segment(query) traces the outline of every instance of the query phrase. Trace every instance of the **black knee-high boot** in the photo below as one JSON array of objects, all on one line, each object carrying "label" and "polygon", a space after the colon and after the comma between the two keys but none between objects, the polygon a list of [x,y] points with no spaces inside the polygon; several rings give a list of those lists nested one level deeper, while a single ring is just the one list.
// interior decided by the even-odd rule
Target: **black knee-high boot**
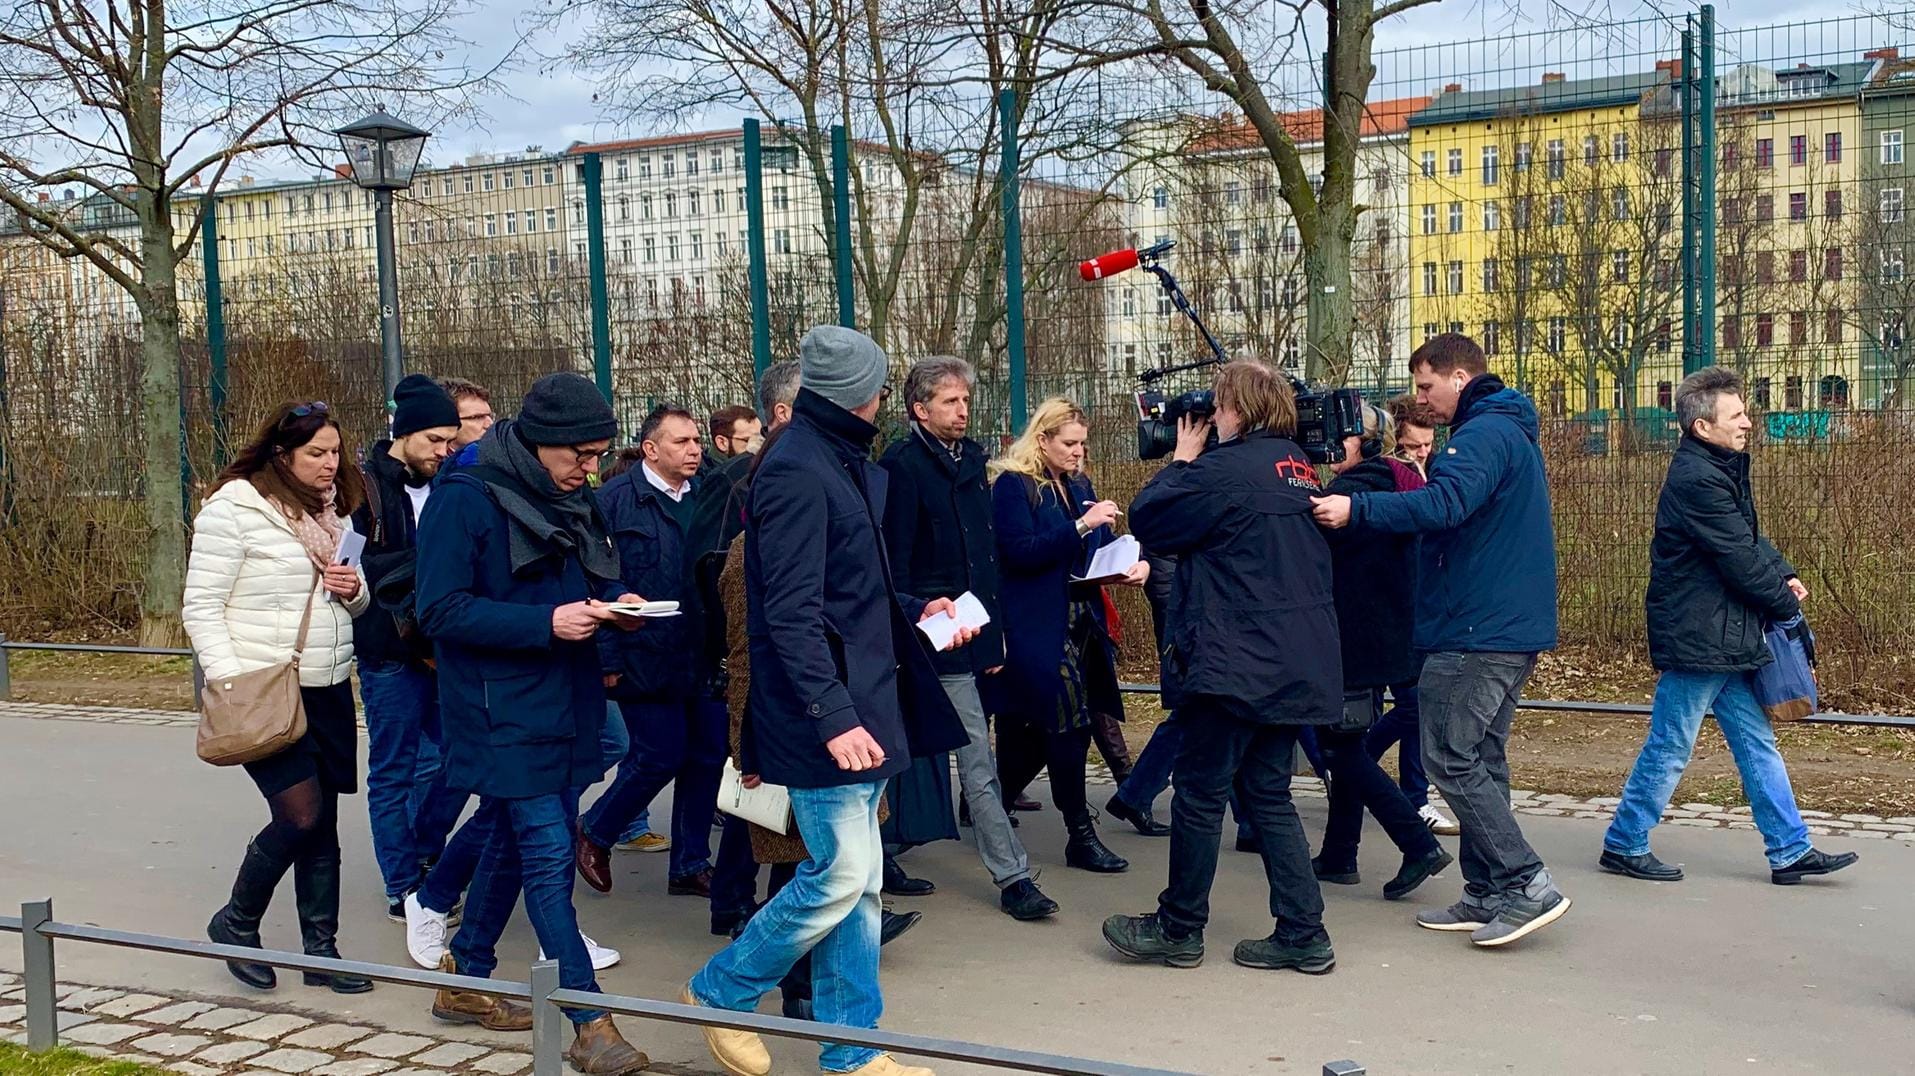
[{"label": "black knee-high boot", "polygon": [[[207,927],[208,937],[215,943],[256,948],[262,947],[259,928],[274,891],[290,865],[289,860],[269,854],[256,840],[249,844],[235,880],[229,902],[214,914]],[[256,989],[269,990],[276,986],[275,970],[267,965],[242,961],[228,961],[228,968],[237,980]]]},{"label": "black knee-high boot", "polygon": [[[339,919],[341,860],[336,848],[302,855],[293,865],[295,891],[304,954],[335,958],[341,957],[336,943]],[[339,974],[304,972],[305,985],[329,987],[335,993],[354,994],[368,992],[374,987],[371,981],[361,977]]]}]

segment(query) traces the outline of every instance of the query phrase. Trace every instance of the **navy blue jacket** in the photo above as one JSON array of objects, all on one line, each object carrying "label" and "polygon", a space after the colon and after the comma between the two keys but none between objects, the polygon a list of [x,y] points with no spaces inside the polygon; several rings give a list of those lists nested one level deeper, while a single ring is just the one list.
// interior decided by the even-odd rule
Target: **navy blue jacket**
[{"label": "navy blue jacket", "polygon": [[1748,453],[1719,448],[1685,433],[1676,449],[1659,500],[1650,552],[1650,576],[1645,598],[1650,656],[1656,669],[1702,672],[1752,671],[1774,660],[1764,638],[1767,623],[1793,620],[1801,608],[1786,582],[1797,573],[1760,530],[1750,482]]},{"label": "navy blue jacket", "polygon": [[[887,477],[868,457],[876,427],[802,388],[789,424],[764,446],[747,495],[746,593],[751,682],[741,744],[742,766],[771,782],[804,789],[881,781],[908,769],[913,756],[952,750],[969,742],[939,682],[921,634],[912,626],[925,602],[894,590],[879,529]],[[840,770],[824,743],[862,725],[887,755],[881,768],[856,772]]]},{"label": "navy blue jacket", "polygon": [[1315,470],[1296,443],[1261,429],[1208,449],[1192,463],[1170,463],[1147,484],[1130,506],[1130,530],[1153,554],[1177,558],[1165,652],[1165,706],[1175,708],[1198,702],[1223,708],[1243,720],[1269,724],[1316,725],[1333,723],[1342,717],[1343,684],[1330,549],[1311,516],[1311,496],[1320,491]]},{"label": "navy blue jacket", "polygon": [[1422,652],[1495,652],[1534,653],[1555,649],[1558,639],[1556,559],[1550,501],[1538,435],[1538,414],[1528,397],[1506,387],[1492,374],[1475,377],[1464,389],[1445,447],[1431,457],[1427,487],[1409,493],[1363,493],[1352,496],[1350,526],[1401,534],[1421,533],[1415,645]]},{"label": "navy blue jacket", "polygon": [[[370,496],[352,515],[353,528],[367,539],[362,570],[376,598],[381,581],[398,570],[411,570],[415,560],[417,527],[407,489],[408,467],[390,455],[391,440],[376,441],[360,469],[369,490],[376,490],[379,500],[378,519]],[[354,622],[354,652],[361,662],[415,663],[422,655],[400,636],[393,612],[376,599]]]},{"label": "navy blue jacket", "polygon": [[[1059,671],[1066,645],[1072,592],[1071,576],[1081,572],[1098,549],[1115,537],[1108,525],[1080,538],[1075,523],[1085,510],[1084,502],[1098,500],[1088,476],[1071,476],[1065,503],[1060,503],[1054,484],[1007,472],[993,481],[993,518],[1001,575],[999,593],[1008,656],[1002,673],[983,681],[993,692],[992,709],[1016,712],[1046,720],[1064,686]],[[1102,601],[1092,601],[1092,611],[1100,626],[1105,623]]]},{"label": "navy blue jacket", "polygon": [[885,452],[881,463],[889,479],[883,530],[897,590],[930,598],[959,596],[968,591],[976,595],[992,619],[969,645],[933,655],[941,674],[974,674],[1004,664],[1005,647],[999,598],[997,555],[992,530],[992,498],[986,478],[986,453],[976,441],[961,439],[957,458],[941,445],[934,447],[922,429],[915,427]]},{"label": "navy blue jacket", "polygon": [[594,585],[575,556],[552,555],[528,567],[521,577],[510,574],[507,518],[478,477],[461,471],[439,481],[418,524],[420,547],[434,552],[419,559],[415,601],[421,625],[433,642],[437,661],[447,784],[456,789],[499,798],[526,798],[586,787],[604,774],[599,736],[606,711],[599,650],[593,641],[565,642],[554,639],[550,619],[556,606],[590,598],[614,601],[622,591],[616,582]]},{"label": "navy blue jacket", "polygon": [[[648,620],[640,630],[602,632],[600,639],[605,671],[621,676],[611,695],[622,701],[684,699],[694,693],[702,633],[699,599],[691,572],[691,559],[684,530],[666,497],[646,479],[641,462],[598,489],[599,504],[618,551],[624,588],[651,601],[680,601],[681,616]],[[695,479],[692,496],[702,494]]]}]

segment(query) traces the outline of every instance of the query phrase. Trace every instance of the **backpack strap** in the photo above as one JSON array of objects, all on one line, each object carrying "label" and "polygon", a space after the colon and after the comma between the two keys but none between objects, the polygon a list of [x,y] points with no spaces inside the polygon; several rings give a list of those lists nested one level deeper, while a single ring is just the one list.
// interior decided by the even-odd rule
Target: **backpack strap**
[{"label": "backpack strap", "polygon": [[383,548],[385,541],[383,511],[383,497],[380,480],[370,464],[362,468],[365,489],[371,524],[369,539],[372,545]]}]

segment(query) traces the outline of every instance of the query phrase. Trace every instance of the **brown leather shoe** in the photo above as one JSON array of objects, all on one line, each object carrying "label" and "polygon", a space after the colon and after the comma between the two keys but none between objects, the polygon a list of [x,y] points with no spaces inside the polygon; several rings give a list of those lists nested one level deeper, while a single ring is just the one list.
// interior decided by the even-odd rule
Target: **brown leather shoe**
[{"label": "brown leather shoe", "polygon": [[713,873],[709,868],[690,875],[668,879],[668,895],[690,895],[709,899],[711,895],[711,888]]},{"label": "brown leather shoe", "polygon": [[602,893],[610,892],[612,885],[609,850],[581,834],[578,841],[575,859],[578,872],[591,888]]},{"label": "brown leather shoe", "polygon": [[[435,995],[431,1011],[435,1018],[451,1023],[474,1024],[493,1031],[530,1031],[533,1025],[533,1015],[530,1008],[490,995],[442,988]],[[453,955],[448,951],[442,956],[438,970],[450,974],[460,974]]]},{"label": "brown leather shoe", "polygon": [[645,1069],[650,1063],[648,1056],[630,1045],[617,1029],[611,1016],[607,1015],[577,1026],[576,1039],[565,1055],[576,1071],[594,1076],[622,1076]]}]

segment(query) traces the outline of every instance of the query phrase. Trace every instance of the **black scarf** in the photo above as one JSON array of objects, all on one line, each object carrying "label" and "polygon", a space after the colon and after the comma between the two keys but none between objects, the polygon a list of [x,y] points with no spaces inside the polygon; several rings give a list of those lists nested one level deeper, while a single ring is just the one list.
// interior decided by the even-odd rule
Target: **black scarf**
[{"label": "black scarf", "polygon": [[509,568],[514,575],[545,557],[576,555],[587,574],[600,582],[618,579],[621,566],[590,488],[583,486],[568,493],[559,490],[529,444],[519,434],[514,421],[499,422],[478,445],[476,472],[506,515],[509,523]]},{"label": "black scarf", "polygon": [[1454,418],[1450,424],[1452,433],[1469,417],[1471,409],[1481,400],[1506,388],[1505,384],[1495,373],[1484,373],[1473,378],[1467,383],[1460,395]]}]

